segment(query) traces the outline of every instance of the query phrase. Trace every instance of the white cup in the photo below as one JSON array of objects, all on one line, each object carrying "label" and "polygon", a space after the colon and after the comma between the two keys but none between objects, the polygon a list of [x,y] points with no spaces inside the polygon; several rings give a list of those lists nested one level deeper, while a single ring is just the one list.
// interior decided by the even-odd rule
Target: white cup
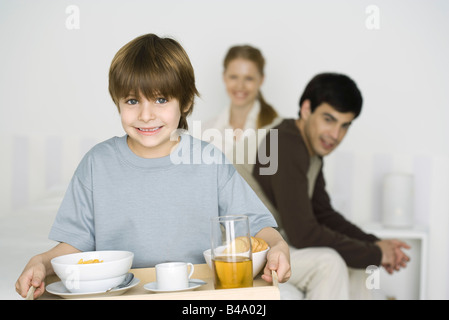
[{"label": "white cup", "polygon": [[[175,290],[188,288],[189,284],[189,280],[192,275],[194,271],[194,267],[192,263],[178,262],[171,262],[167,263],[162,263],[155,266],[156,270],[156,274],[157,288],[161,290]],[[190,273],[188,273],[188,266],[190,266]]]}]

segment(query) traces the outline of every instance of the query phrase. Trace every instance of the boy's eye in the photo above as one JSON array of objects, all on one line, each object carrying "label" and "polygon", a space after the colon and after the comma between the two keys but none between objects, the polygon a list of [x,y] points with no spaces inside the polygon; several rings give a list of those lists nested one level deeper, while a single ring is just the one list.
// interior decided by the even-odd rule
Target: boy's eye
[{"label": "boy's eye", "polygon": [[156,103],[160,104],[164,104],[164,103],[168,102],[168,100],[164,98],[157,98],[156,101]]},{"label": "boy's eye", "polygon": [[128,99],[126,102],[127,104],[134,105],[138,103],[138,100],[134,99]]}]

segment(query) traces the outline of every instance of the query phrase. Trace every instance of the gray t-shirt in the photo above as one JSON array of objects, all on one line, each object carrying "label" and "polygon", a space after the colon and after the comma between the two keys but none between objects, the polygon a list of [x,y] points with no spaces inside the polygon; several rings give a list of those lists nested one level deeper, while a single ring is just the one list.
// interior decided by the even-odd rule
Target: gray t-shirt
[{"label": "gray t-shirt", "polygon": [[252,190],[220,151],[211,145],[183,133],[178,145],[169,156],[153,159],[145,159],[136,155],[129,149],[126,136],[112,138],[95,146],[85,155],[74,174],[50,232],[49,239],[67,243],[82,251],[103,250],[127,250],[135,253],[133,267],[151,267],[158,263],[170,261],[186,261],[194,263],[204,263],[202,252],[210,247],[210,218],[220,215],[246,214],[249,218],[251,235],[254,235],[265,227],[277,227],[276,222],[270,213]]}]

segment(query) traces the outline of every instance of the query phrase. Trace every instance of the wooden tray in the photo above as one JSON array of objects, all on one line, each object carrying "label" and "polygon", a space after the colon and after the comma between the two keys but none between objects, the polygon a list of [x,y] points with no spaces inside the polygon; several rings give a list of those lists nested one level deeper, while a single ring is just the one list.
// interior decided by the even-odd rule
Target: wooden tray
[{"label": "wooden tray", "polygon": [[[216,290],[214,287],[212,270],[206,264],[197,264],[191,279],[201,279],[208,283],[191,291],[164,293],[154,293],[144,289],[144,285],[156,280],[155,268],[150,268],[132,269],[130,270],[140,281],[138,285],[125,292],[124,294],[117,296],[110,296],[90,298],[82,298],[85,299],[101,299],[138,300],[280,300],[280,293],[276,280],[272,283],[268,283],[257,275],[253,282],[253,287],[249,288],[229,289],[222,289]],[[61,297],[46,292],[38,299],[61,299]],[[46,278],[46,285],[61,280],[56,276],[50,276]]]}]

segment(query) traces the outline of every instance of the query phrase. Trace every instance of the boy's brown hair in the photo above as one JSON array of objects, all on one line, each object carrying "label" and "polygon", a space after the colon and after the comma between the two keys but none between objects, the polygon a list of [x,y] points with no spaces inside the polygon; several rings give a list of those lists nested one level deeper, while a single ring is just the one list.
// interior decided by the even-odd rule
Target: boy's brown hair
[{"label": "boy's brown hair", "polygon": [[186,117],[192,113],[195,95],[199,96],[195,83],[194,71],[188,56],[186,52],[178,42],[169,38],[161,38],[154,34],[147,34],[136,38],[125,45],[118,51],[112,61],[109,72],[109,92],[119,111],[119,100],[131,94],[142,95],[150,101],[160,97],[178,99],[180,106],[181,116],[178,128],[187,130],[188,126]]}]

